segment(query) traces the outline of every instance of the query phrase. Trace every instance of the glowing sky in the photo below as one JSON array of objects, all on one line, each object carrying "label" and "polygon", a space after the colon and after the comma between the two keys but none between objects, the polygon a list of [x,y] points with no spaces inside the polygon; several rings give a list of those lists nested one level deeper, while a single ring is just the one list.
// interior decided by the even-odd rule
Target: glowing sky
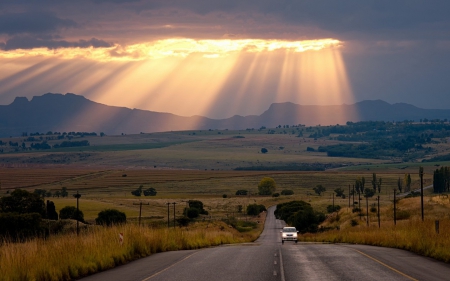
[{"label": "glowing sky", "polygon": [[382,99],[389,102],[405,102],[426,108],[450,108],[450,16],[450,1],[436,0],[431,2],[403,0],[386,1],[328,0],[235,0],[223,1],[201,0],[100,0],[59,1],[45,0],[36,1],[17,0],[0,2],[0,104],[10,104],[16,96],[30,97],[50,92],[61,93],[72,92],[105,104],[173,113],[186,116],[203,115],[214,118],[223,118],[235,115],[260,114],[275,102],[292,102],[302,104],[334,104],[351,103],[367,99]]}]

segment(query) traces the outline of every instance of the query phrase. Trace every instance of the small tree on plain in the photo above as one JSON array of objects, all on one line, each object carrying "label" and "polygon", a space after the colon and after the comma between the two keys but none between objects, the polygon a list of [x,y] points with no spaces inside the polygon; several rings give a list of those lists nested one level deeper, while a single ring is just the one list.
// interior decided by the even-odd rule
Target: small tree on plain
[{"label": "small tree on plain", "polygon": [[315,191],[316,195],[317,194],[320,196],[322,193],[326,191],[326,188],[321,185],[318,185],[312,189]]},{"label": "small tree on plain", "polygon": [[98,213],[98,217],[95,220],[97,225],[104,225],[109,226],[126,223],[126,214],[123,212],[119,211],[115,209],[107,209]]},{"label": "small tree on plain", "polygon": [[84,215],[82,211],[80,210],[77,211],[77,208],[73,206],[67,206],[63,208],[60,211],[59,215],[60,219],[72,219],[84,222]]},{"label": "small tree on plain", "polygon": [[271,195],[276,189],[276,185],[275,180],[269,177],[264,177],[260,182],[258,185],[259,196],[260,195]]},{"label": "small tree on plain", "polygon": [[266,153],[269,151],[265,148],[261,148],[261,153],[265,154]]}]

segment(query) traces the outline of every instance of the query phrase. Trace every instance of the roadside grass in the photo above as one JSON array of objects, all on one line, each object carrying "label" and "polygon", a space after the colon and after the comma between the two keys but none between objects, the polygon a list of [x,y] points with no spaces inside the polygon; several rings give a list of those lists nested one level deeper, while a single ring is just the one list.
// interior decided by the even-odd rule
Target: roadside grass
[{"label": "roadside grass", "polygon": [[[425,219],[422,223],[421,217],[420,204],[420,197],[402,199],[398,202],[397,213],[397,222],[394,226],[393,215],[393,206],[391,201],[384,201],[380,209],[380,227],[379,229],[376,213],[369,212],[369,225],[367,225],[366,210],[365,204],[362,204],[362,216],[360,217],[358,213],[352,213],[351,209],[343,208],[340,212],[329,215],[327,219],[321,226],[328,230],[314,234],[305,234],[299,237],[300,241],[363,244],[403,249],[431,258],[450,263],[450,202],[447,196],[430,195],[424,198],[424,209]],[[436,220],[439,220],[439,234],[436,230]]]},{"label": "roadside grass", "polygon": [[[121,264],[159,252],[179,250],[197,249],[225,244],[255,241],[261,229],[250,232],[241,233],[222,222],[210,222],[198,223],[188,228],[162,229],[147,228],[129,224],[111,227],[90,227],[79,235],[71,234],[53,236],[46,240],[42,239],[33,239],[23,243],[12,243],[5,241],[0,245],[0,264],[1,280],[72,280],[114,267]],[[123,233],[123,244],[119,244],[119,233]]]}]

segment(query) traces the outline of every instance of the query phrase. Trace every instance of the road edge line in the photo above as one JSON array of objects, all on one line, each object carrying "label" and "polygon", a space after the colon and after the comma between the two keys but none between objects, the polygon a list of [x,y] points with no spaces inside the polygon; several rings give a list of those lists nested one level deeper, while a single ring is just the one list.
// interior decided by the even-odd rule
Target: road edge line
[{"label": "road edge line", "polygon": [[181,260],[180,260],[165,268],[144,279],[140,281],[146,281],[162,273],[176,265],[181,262],[189,258],[199,252],[200,251],[197,251],[187,256]]},{"label": "road edge line", "polygon": [[394,268],[386,264],[371,256],[358,250],[354,249],[353,250],[361,254],[384,266],[401,275],[411,280],[418,281],[418,279],[416,279]]}]

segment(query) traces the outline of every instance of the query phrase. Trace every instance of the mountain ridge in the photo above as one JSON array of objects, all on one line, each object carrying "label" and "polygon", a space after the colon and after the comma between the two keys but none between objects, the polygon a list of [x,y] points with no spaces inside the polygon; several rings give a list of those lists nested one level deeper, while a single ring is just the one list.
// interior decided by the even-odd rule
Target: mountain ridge
[{"label": "mountain ridge", "polygon": [[30,101],[25,97],[16,97],[10,105],[0,105],[0,137],[17,136],[23,133],[56,131],[65,132],[77,131],[90,132],[103,132],[109,135],[157,132],[167,131],[220,129],[236,130],[241,129],[267,127],[275,127],[279,125],[295,125],[302,124],[307,126],[344,124],[348,121],[354,122],[363,121],[400,121],[409,120],[418,121],[423,118],[434,119],[450,119],[450,110],[440,109],[424,109],[405,103],[390,104],[381,100],[365,100],[353,104],[331,105],[301,105],[290,102],[278,103],[272,103],[267,110],[258,115],[249,115],[245,116],[237,115],[222,119],[214,119],[197,115],[187,117],[165,112],[158,112],[132,108],[106,105],[92,101],[83,96],[71,93],[63,94],[48,93],[40,96],[33,96]]}]

